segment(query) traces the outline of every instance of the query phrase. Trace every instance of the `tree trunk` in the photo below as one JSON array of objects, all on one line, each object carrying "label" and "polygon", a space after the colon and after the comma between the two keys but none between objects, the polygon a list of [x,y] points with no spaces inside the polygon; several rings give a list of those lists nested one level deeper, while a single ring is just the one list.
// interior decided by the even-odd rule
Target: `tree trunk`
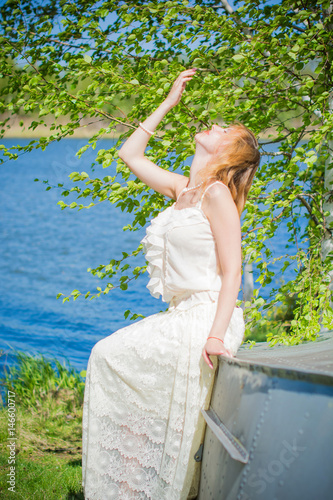
[{"label": "tree trunk", "polygon": [[253,264],[248,262],[250,257],[250,255],[248,255],[245,260],[244,267],[244,282],[243,297],[243,302],[250,301],[252,300],[254,288],[253,271]]}]

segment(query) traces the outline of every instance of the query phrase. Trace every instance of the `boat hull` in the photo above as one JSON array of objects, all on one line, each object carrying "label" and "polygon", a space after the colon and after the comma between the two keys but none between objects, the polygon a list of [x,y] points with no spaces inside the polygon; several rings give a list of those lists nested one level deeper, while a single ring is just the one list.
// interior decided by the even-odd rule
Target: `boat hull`
[{"label": "boat hull", "polygon": [[[311,357],[307,349],[318,349],[318,345],[269,350],[265,342],[256,352],[243,349],[232,361],[221,356],[209,410],[203,413],[207,423],[202,458],[200,487],[198,500],[294,500],[300,498],[304,500],[328,500],[333,498],[333,377],[329,368],[301,364],[305,355],[313,364],[313,359],[322,360],[320,352]],[[325,357],[332,354],[332,337],[320,345]]]}]

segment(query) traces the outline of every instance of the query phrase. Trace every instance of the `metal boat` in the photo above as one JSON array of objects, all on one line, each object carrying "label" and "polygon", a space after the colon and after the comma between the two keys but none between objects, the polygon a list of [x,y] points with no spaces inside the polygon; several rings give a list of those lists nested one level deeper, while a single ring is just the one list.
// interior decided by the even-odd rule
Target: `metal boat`
[{"label": "metal boat", "polygon": [[204,442],[195,459],[202,462],[198,500],[333,500],[333,332],[321,333],[317,340],[293,346],[276,345],[272,347],[266,342],[258,342],[251,349],[244,343],[239,349],[236,356],[232,359],[220,356],[211,400],[210,409],[201,411],[207,423]]}]

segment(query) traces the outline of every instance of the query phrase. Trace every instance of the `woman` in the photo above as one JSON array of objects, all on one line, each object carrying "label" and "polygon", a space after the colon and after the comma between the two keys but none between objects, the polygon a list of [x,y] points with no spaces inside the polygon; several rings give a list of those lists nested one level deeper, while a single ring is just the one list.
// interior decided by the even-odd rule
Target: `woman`
[{"label": "woman", "polygon": [[168,310],[150,316],[119,330],[98,342],[92,349],[87,368],[83,414],[83,486],[86,499],[147,500],[184,500],[197,497],[200,466],[193,457],[203,441],[205,422],[200,410],[208,408],[217,361],[216,355],[234,356],[243,339],[244,325],[242,309],[235,307],[241,281],[241,239],[240,216],[260,158],[256,139],[250,131],[240,124],[223,129],[217,125],[195,136],[196,148],[189,178],[160,168],[144,156],[148,140],[167,112],[179,102],[187,82],[192,79],[196,70],[191,69],[180,73],[165,101],[140,126],[121,147],[119,155],[137,177],[153,189],[177,201],[152,220],[142,241],[148,264],[150,279],[147,286],[154,297],[162,296],[162,300],[169,303]]}]

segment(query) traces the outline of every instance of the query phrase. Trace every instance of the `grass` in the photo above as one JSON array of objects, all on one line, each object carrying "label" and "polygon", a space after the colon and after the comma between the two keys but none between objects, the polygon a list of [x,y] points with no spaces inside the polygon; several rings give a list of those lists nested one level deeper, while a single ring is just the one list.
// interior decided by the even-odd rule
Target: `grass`
[{"label": "grass", "polygon": [[[82,407],[84,390],[84,372],[79,373],[69,366],[61,365],[57,359],[45,359],[42,355],[34,356],[16,351],[16,365],[6,369],[1,381],[6,393],[5,401],[0,403],[0,499],[5,500],[15,498],[27,500],[32,499],[40,500],[84,499],[81,484]],[[7,390],[15,392],[16,420],[16,457],[15,470],[16,478],[15,493],[8,490],[9,450],[7,399]]]}]

